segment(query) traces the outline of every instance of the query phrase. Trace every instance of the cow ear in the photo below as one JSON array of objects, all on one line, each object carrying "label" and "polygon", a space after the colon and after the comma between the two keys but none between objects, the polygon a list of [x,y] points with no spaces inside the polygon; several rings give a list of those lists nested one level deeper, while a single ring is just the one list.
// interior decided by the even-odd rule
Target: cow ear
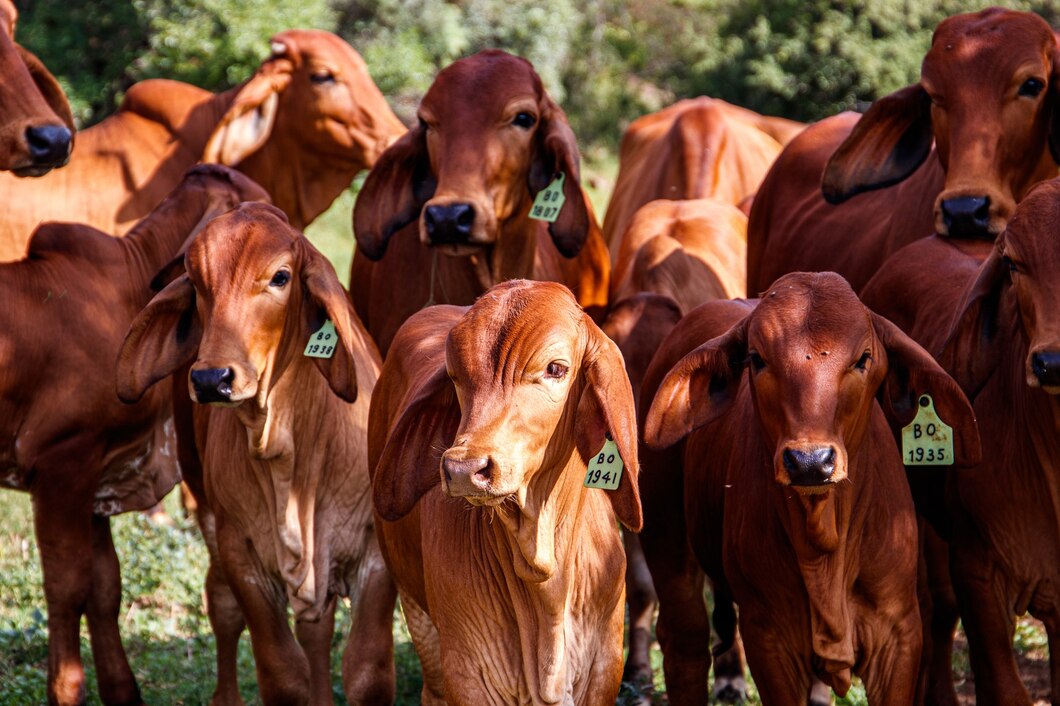
[{"label": "cow ear", "polygon": [[[1053,51],[1050,85],[1049,84],[1049,101],[1050,117],[1048,143],[1054,162],[1060,165],[1060,43]],[[1057,41],[1060,42],[1060,34]]]},{"label": "cow ear", "polygon": [[71,108],[65,95],[57,81],[38,58],[20,45],[16,44],[16,48],[20,55],[40,93],[53,111],[63,122],[73,135],[76,130]]},{"label": "cow ear", "polygon": [[386,150],[372,168],[357,198],[353,213],[353,226],[358,250],[371,260],[378,261],[385,253],[390,237],[399,230],[418,219],[424,204],[433,196],[437,182],[431,170],[426,140],[426,129],[422,124],[404,135]]},{"label": "cow ear", "polygon": [[826,166],[822,180],[822,190],[824,197],[829,203],[838,204],[860,193],[893,185],[909,177],[924,161],[930,153],[934,138],[931,119],[931,102],[926,92],[918,83],[877,100],[856,124],[851,133],[837,149]]},{"label": "cow ear", "polygon": [[333,323],[338,339],[333,354],[329,358],[312,357],[313,361],[335,394],[349,403],[356,402],[358,392],[356,354],[374,346],[365,335],[345,290],[342,286],[332,265],[303,235],[297,242],[301,252],[301,279],[304,290],[301,335],[297,344],[303,350],[328,319]]},{"label": "cow ear", "polygon": [[982,388],[999,367],[1004,346],[1015,337],[1016,332],[1003,328],[1005,322],[1016,321],[1015,311],[1010,314],[1001,310],[1013,306],[1012,297],[1004,296],[1011,280],[1007,266],[1000,251],[996,247],[981,265],[976,279],[961,301],[939,358],[940,363],[953,377],[970,399],[974,400]]},{"label": "cow ear", "polygon": [[[460,419],[460,411],[454,387],[442,363],[422,387],[411,398],[400,411],[397,422],[388,435],[385,446],[375,466],[372,484],[374,505],[379,515],[388,521],[397,521],[409,513],[423,495],[440,482],[441,454],[452,445]],[[377,408],[383,408],[383,403],[374,403],[370,427],[374,425]],[[386,385],[382,377],[379,382],[380,387]]]},{"label": "cow ear", "polygon": [[589,333],[581,371],[586,381],[586,393],[580,402],[578,413],[577,444],[582,457],[587,460],[599,453],[609,433],[616,445],[624,467],[618,488],[606,492],[619,521],[630,530],[639,532],[644,522],[639,494],[636,411],[631,385],[625,371],[624,361],[617,345],[606,336],[587,315],[583,314],[583,324]]},{"label": "cow ear", "polygon": [[919,396],[926,394],[931,395],[937,415],[954,429],[954,451],[956,464],[968,467],[978,464],[981,456],[980,440],[974,412],[969,401],[960,387],[930,354],[886,318],[871,312],[873,328],[877,337],[886,353],[887,363],[886,377],[877,392],[877,397],[888,419],[896,431],[912,422],[917,413]]},{"label": "cow ear", "polygon": [[704,343],[680,359],[667,374],[658,388],[645,421],[644,441],[652,447],[664,448],[675,444],[692,431],[718,418],[729,409],[736,396],[748,355],[746,338],[747,320],[746,316],[724,334]]},{"label": "cow ear", "polygon": [[182,275],[157,294],[132,322],[119,352],[117,364],[117,395],[124,403],[138,402],[150,387],[193,359],[198,348],[202,331],[195,304],[195,290],[187,275]]},{"label": "cow ear", "polygon": [[564,203],[555,221],[549,224],[549,233],[558,250],[564,257],[571,258],[576,256],[588,238],[592,217],[580,184],[580,158],[575,137],[562,110],[556,103],[546,96],[537,135],[537,142],[528,177],[529,192],[533,198],[562,174],[564,178],[563,187]]},{"label": "cow ear", "polygon": [[201,161],[235,166],[263,146],[270,136],[275,122],[280,95],[292,81],[288,62],[270,62],[261,68],[239,91],[229,109],[216,126],[208,141]]}]

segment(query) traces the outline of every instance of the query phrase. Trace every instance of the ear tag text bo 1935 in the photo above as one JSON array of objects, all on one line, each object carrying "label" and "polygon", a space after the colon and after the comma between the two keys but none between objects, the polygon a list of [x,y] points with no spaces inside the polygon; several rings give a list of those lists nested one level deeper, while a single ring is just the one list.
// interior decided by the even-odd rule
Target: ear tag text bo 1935
[{"label": "ear tag text bo 1935", "polygon": [[584,482],[585,487],[613,490],[617,489],[624,469],[624,464],[619,454],[618,447],[608,433],[605,443],[599,452],[590,460]]},{"label": "ear tag text bo 1935", "polygon": [[304,351],[304,356],[308,357],[323,358],[332,358],[338,341],[338,337],[333,323],[329,318],[318,331],[312,334],[308,343]]},{"label": "ear tag text bo 1935", "polygon": [[954,464],[953,441],[953,429],[940,419],[935,410],[931,396],[924,394],[919,397],[918,411],[911,423],[902,429],[902,446],[903,462],[907,465],[950,465]]},{"label": "ear tag text bo 1935", "polygon": [[565,201],[563,189],[565,178],[565,174],[561,172],[558,177],[554,180],[544,189],[538,193],[530,212],[530,217],[534,219],[552,223],[556,221]]}]

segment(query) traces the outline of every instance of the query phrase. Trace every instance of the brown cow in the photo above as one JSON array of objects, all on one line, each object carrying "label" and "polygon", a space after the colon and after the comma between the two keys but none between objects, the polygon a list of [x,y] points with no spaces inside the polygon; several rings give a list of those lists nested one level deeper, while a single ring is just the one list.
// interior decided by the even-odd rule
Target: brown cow
[{"label": "brown cow", "polygon": [[[369,457],[380,540],[425,670],[424,703],[457,705],[574,703],[601,706],[614,704],[621,679],[624,557],[615,518],[639,531],[642,516],[637,491],[637,442],[632,395],[617,348],[579,307],[569,290],[558,284],[515,280],[493,287],[469,309],[437,305],[414,315],[398,332],[380,377],[369,418]],[[583,488],[588,461],[604,450],[606,433],[625,466],[615,490]]]},{"label": "brown cow", "polygon": [[55,704],[84,704],[85,690],[79,640],[81,615],[87,616],[101,699],[105,704],[138,704],[140,694],[122,648],[117,621],[121,597],[119,569],[110,534],[109,515],[153,506],[179,479],[172,444],[169,395],[155,390],[134,406],[120,404],[110,374],[126,328],[152,295],[148,283],[193,232],[209,219],[247,198],[267,198],[262,190],[243,176],[218,166],[195,168],[169,198],[121,240],[81,224],[46,224],[35,232],[27,260],[0,265],[0,380],[0,436],[7,440],[0,448],[0,484],[31,493],[48,610],[49,646],[48,699]]},{"label": "brown cow", "polygon": [[0,170],[11,170],[16,176],[41,176],[54,168],[63,166],[69,158],[74,128],[72,113],[60,86],[37,57],[13,41],[18,13],[11,0],[0,0],[0,108]]},{"label": "brown cow", "polygon": [[923,350],[891,323],[867,309],[835,273],[794,273],[775,282],[758,302],[709,302],[682,319],[653,360],[643,388],[644,438],[649,445],[669,448],[687,436],[683,447],[661,453],[672,462],[658,465],[647,453],[642,486],[646,522],[643,543],[660,597],[659,636],[671,704],[702,703],[709,664],[709,626],[702,597],[702,570],[715,581],[717,602],[735,600],[750,667],[763,703],[805,704],[815,677],[845,695],[853,673],[862,677],[870,703],[912,704],[920,651],[916,588],[916,520],[899,455],[881,405],[902,425],[912,421],[920,394],[931,393],[941,417],[953,424],[958,461],[971,464],[979,460],[979,442],[971,407],[954,381]]},{"label": "brown cow", "polygon": [[272,38],[273,53],[250,80],[235,89],[215,95],[187,84],[165,80],[148,80],[132,86],[117,114],[80,133],[69,166],[31,183],[0,175],[0,193],[5,194],[5,216],[0,225],[0,259],[15,259],[23,255],[27,234],[42,220],[67,220],[86,223],[111,234],[122,234],[177,184],[184,171],[200,160],[234,165],[262,185],[298,229],[323,212],[360,171],[370,166],[386,146],[405,131],[368,75],[364,61],[347,43],[327,31],[291,30]]},{"label": "brown cow", "polygon": [[936,232],[954,237],[994,239],[1032,184],[1056,175],[1060,151],[1060,83],[1056,40],[1049,26],[1037,15],[992,8],[979,13],[957,15],[940,23],[923,63],[920,82],[876,101],[863,118],[847,113],[817,123],[790,143],[763,182],[751,212],[748,235],[748,291],[757,292],[783,273],[798,270],[834,270],[845,276],[858,292],[890,254],[912,241]]},{"label": "brown cow", "polygon": [[[1056,395],[1060,388],[1060,320],[1058,316],[1060,261],[1056,248],[1055,225],[1060,209],[1060,180],[1054,179],[1035,187],[1018,207],[996,244],[976,243],[972,246],[936,238],[921,240],[893,255],[866,288],[865,297],[903,320],[910,334],[935,354],[973,401],[984,445],[983,462],[975,469],[951,471],[945,478],[945,516],[935,523],[950,542],[950,574],[968,641],[978,703],[1024,705],[1032,703],[1020,679],[1011,645],[1015,615],[1028,612],[1044,621],[1049,639],[1053,701],[1060,687],[1060,605],[1053,587],[1059,582],[1060,533],[1056,525],[1060,487],[1057,465],[1060,455],[1055,422],[1060,411]],[[952,682],[947,671],[933,674],[932,688],[948,687],[952,699]],[[952,623],[933,636],[946,649],[952,642]]]},{"label": "brown cow", "polygon": [[[385,356],[399,325],[429,302],[468,305],[493,284],[513,277],[559,281],[572,289],[583,307],[601,309],[607,302],[609,257],[590,205],[579,184],[579,155],[575,138],[560,107],[547,94],[529,61],[492,49],[458,61],[441,71],[420,104],[418,125],[383,155],[364,183],[353,214],[357,244],[350,277],[354,305]],[[564,201],[554,223],[530,218],[534,197],[561,176]]]},{"label": "brown cow", "polygon": [[[373,531],[370,486],[365,451],[369,402],[381,363],[330,264],[273,206],[247,204],[211,222],[187,248],[185,273],[160,292],[134,321],[118,358],[118,394],[125,401],[136,401],[152,386],[194,358],[187,386],[196,407],[196,442],[202,453],[206,494],[216,525],[216,546],[225,575],[240,607],[230,619],[249,624],[263,702],[331,704],[330,651],[337,597],[359,597],[342,667],[348,700],[354,703],[393,699],[391,623],[394,595]],[[326,321],[332,324],[330,357],[308,355]],[[287,625],[287,602],[293,605],[297,628],[297,643]],[[230,687],[238,700],[238,684],[218,685],[219,697]],[[358,678],[376,667],[377,683]]]},{"label": "brown cow", "polygon": [[623,136],[620,151],[620,169],[602,226],[603,236],[611,251],[612,260],[617,260],[622,237],[638,209],[654,199],[697,199],[711,197],[735,205],[753,196],[770,166],[786,144],[804,128],[803,124],[781,118],[765,116],[718,99],[701,97],[683,100],[663,110],[639,118],[630,124]]}]

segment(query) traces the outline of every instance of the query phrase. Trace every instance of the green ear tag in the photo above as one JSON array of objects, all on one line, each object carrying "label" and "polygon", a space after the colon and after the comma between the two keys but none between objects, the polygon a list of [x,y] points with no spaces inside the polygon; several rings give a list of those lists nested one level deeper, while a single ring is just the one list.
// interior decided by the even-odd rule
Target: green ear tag
[{"label": "green ear tag", "polygon": [[614,490],[618,488],[624,466],[617,447],[609,433],[605,442],[599,453],[589,462],[583,486],[593,488],[599,488],[607,490]]},{"label": "green ear tag", "polygon": [[561,172],[559,176],[554,180],[543,190],[538,193],[530,212],[531,218],[551,223],[555,222],[565,202],[563,187],[565,179],[565,174]]},{"label": "green ear tag", "polygon": [[926,394],[919,396],[919,406],[917,414],[911,423],[902,429],[902,444],[903,462],[907,465],[952,465],[954,461],[952,428],[940,419],[934,408],[932,396]]},{"label": "green ear tag", "polygon": [[331,358],[334,353],[338,341],[338,337],[333,322],[328,319],[318,331],[311,335],[310,339],[304,351],[304,355],[308,357],[321,358]]}]

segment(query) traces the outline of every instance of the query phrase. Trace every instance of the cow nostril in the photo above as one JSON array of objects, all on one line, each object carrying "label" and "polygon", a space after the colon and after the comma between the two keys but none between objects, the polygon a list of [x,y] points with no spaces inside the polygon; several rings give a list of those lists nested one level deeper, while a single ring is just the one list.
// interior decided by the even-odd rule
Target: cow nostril
[{"label": "cow nostril", "polygon": [[834,447],[828,446],[814,449],[810,451],[804,451],[796,449],[784,449],[782,456],[784,467],[788,474],[789,480],[793,485],[815,485],[827,482],[834,475],[836,454]]},{"label": "cow nostril", "polygon": [[229,401],[232,393],[232,383],[234,379],[234,371],[230,368],[214,368],[195,370],[191,371],[191,381],[199,401],[204,402]]},{"label": "cow nostril", "polygon": [[53,125],[45,125],[37,127],[30,127],[26,129],[25,135],[32,160],[36,165],[53,164],[60,162],[68,156],[72,137],[70,131],[65,126]]},{"label": "cow nostril", "polygon": [[944,223],[950,235],[957,237],[975,237],[987,235],[990,221],[990,199],[986,197],[969,197],[965,196],[945,200],[940,204]]},{"label": "cow nostril", "polygon": [[473,224],[475,216],[473,208],[467,204],[457,204],[452,208],[456,213],[455,220],[458,228],[463,232],[469,232]]}]

